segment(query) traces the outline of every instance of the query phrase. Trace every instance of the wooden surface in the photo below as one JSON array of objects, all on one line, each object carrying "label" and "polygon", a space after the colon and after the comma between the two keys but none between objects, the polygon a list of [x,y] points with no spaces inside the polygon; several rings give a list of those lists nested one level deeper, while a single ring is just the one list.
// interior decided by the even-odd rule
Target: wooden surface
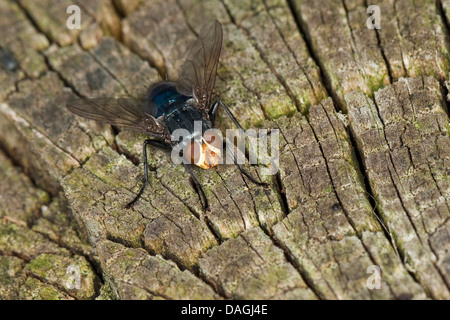
[{"label": "wooden surface", "polygon": [[[0,299],[450,299],[450,133],[448,87],[450,1],[379,0],[382,29],[372,31],[366,27],[368,1],[360,0],[243,0],[148,0],[70,1],[62,0],[0,0]],[[141,145],[145,136],[113,128],[72,115],[65,107],[65,101],[72,96],[90,97],[136,95],[156,81],[176,78],[187,49],[206,20],[218,18],[224,27],[224,41],[215,92],[230,107],[243,126],[280,129],[280,170],[276,176],[262,176],[260,167],[249,168],[272,186],[267,190],[250,183],[234,165],[223,165],[216,171],[196,170],[211,206],[211,212],[202,212],[199,197],[182,166],[173,165],[167,152],[149,147],[150,183],[141,200],[131,211],[123,208],[140,189],[142,176]],[[73,3],[81,7],[81,30],[68,30],[66,8]],[[372,264],[381,270],[381,288],[369,289],[367,282]],[[82,271],[79,290],[67,285],[71,265]],[[221,129],[231,125],[222,114],[219,120]]]}]

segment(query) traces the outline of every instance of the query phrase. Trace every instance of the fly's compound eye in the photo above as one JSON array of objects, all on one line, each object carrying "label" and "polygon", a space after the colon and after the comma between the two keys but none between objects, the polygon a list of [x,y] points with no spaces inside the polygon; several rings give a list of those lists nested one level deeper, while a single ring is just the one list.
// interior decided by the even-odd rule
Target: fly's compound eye
[{"label": "fly's compound eye", "polygon": [[202,155],[202,147],[198,141],[193,140],[186,146],[184,154],[185,158],[189,163],[194,164],[200,163],[199,162]]},{"label": "fly's compound eye", "polygon": [[213,147],[216,148],[220,149],[222,146],[222,138],[221,134],[212,130],[209,130],[204,133],[203,138],[206,142],[207,143]]},{"label": "fly's compound eye", "polygon": [[184,154],[185,160],[202,168],[206,169],[215,168],[221,163],[222,159],[221,155],[222,153],[221,149],[223,145],[222,140],[221,134],[213,131],[208,131],[198,140],[191,140],[187,145],[184,150]]}]

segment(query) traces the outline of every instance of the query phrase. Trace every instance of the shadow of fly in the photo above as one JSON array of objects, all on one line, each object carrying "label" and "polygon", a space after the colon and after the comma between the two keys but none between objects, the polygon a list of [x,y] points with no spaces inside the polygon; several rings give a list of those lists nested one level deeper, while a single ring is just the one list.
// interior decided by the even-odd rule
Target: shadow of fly
[{"label": "shadow of fly", "polygon": [[[219,58],[222,46],[222,28],[220,23],[216,20],[205,25],[200,32],[199,36],[190,49],[186,61],[183,65],[179,78],[176,82],[162,81],[155,84],[149,89],[147,94],[143,99],[129,98],[111,98],[75,99],[68,101],[67,108],[74,113],[84,117],[113,125],[125,129],[141,132],[149,136],[143,143],[143,155],[144,177],[142,186],[136,197],[125,207],[130,208],[139,200],[148,182],[147,145],[171,150],[176,147],[184,151],[184,155],[188,161],[182,163],[190,175],[201,197],[203,210],[209,210],[208,202],[202,187],[192,169],[193,164],[205,169],[215,169],[221,161],[222,154],[216,146],[214,136],[204,133],[213,127],[218,109],[222,107],[241,133],[242,127],[227,106],[220,99],[211,104],[211,96],[215,81]],[[176,141],[172,141],[172,132],[183,128],[188,136]],[[243,174],[256,184],[266,186],[268,185],[257,180],[244,170],[240,164],[236,163]],[[201,127],[193,124],[201,122]]]}]

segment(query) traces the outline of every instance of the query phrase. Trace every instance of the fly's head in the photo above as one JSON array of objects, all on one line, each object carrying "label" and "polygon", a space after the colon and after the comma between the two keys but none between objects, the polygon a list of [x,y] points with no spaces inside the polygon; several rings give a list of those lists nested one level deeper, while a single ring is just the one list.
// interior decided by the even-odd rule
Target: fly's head
[{"label": "fly's head", "polygon": [[193,140],[186,146],[184,154],[187,160],[192,164],[194,164],[204,169],[215,169],[222,161],[222,139],[217,135],[213,131],[212,133],[206,132],[201,139],[197,140]]}]

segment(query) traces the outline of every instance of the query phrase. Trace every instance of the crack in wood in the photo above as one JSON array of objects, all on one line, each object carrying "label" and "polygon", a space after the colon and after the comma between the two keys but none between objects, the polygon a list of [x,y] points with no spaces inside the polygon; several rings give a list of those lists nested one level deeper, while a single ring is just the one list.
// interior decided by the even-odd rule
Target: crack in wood
[{"label": "crack in wood", "polygon": [[306,24],[301,18],[299,8],[295,5],[294,0],[286,0],[287,4],[296,23],[299,33],[304,41],[306,45],[307,51],[309,55],[314,62],[317,67],[318,67],[321,81],[324,85],[327,93],[332,99],[334,105],[336,109],[344,110],[339,101],[337,95],[332,88],[331,80],[329,76],[325,70],[325,68],[321,60],[318,56],[313,48],[311,40],[311,36],[308,31]]},{"label": "crack in wood", "polygon": [[[384,142],[387,144],[388,148],[386,161],[388,165],[389,176],[401,205],[406,214],[415,233],[414,237],[428,247],[437,260],[433,262],[434,267],[448,288],[450,288],[446,275],[442,270],[439,264],[440,254],[440,249],[434,248],[431,242],[431,235],[435,234],[441,227],[445,227],[447,220],[444,213],[437,212],[441,223],[428,229],[424,219],[419,220],[417,224],[409,207],[410,202],[405,202],[402,186],[401,170],[397,170],[396,164],[391,153],[395,146],[396,142],[391,142],[386,136],[386,126],[381,117],[379,107],[375,106],[382,125],[382,129],[384,136]],[[387,217],[381,213],[379,205],[380,200],[375,198],[371,183],[371,177],[365,174],[368,170],[364,161],[364,150],[359,149],[358,140],[359,139],[351,129],[346,128],[350,146],[353,149],[357,174],[359,175],[359,181],[373,213],[382,228],[383,233],[381,237],[388,240],[395,252],[399,255],[401,262],[415,282],[420,284],[421,271],[413,270],[411,262],[416,258],[408,256],[401,248],[400,253],[397,247],[397,240],[392,234],[398,230],[391,230],[391,225],[387,223]],[[300,275],[308,288],[319,298],[324,299],[334,295],[337,298],[340,294],[340,287],[336,288],[334,283],[330,282],[328,278],[322,273],[320,274],[326,285],[329,296],[323,293],[321,288],[309,274],[309,270],[303,264],[288,245],[275,236],[271,224],[267,228],[263,223],[259,211],[257,200],[244,177],[240,175],[247,190],[259,228],[270,238],[272,244],[281,250],[289,263]],[[327,61],[323,61],[319,53],[315,51],[310,32],[310,27],[306,21],[303,21],[297,3],[293,0],[286,0],[286,4],[297,27],[300,36],[306,44],[306,48],[309,56],[317,67],[320,80],[324,86],[328,95],[332,97],[334,110],[345,110],[345,105],[338,105],[341,100],[338,96],[339,92],[333,89],[332,84],[332,80],[333,74],[328,73],[329,70],[324,67]],[[239,18],[233,16],[231,8],[227,6],[224,0],[216,2],[223,6],[232,24],[242,31],[245,38],[249,41],[249,45],[255,49],[265,66],[276,79],[275,83],[281,84],[280,93],[283,87],[287,95],[298,111],[301,109],[300,103],[295,95],[296,88],[292,87],[289,81],[290,77],[277,69],[277,65],[270,60],[272,57],[265,52],[263,47],[259,46],[257,42],[258,36],[257,32],[252,29],[248,28],[246,24],[236,20]],[[366,230],[359,227],[350,215],[341,198],[335,182],[331,170],[332,162],[326,157],[326,153],[317,132],[317,128],[313,127],[314,123],[310,118],[309,110],[300,110],[308,115],[307,122],[313,132],[314,140],[320,151],[320,157],[324,159],[324,167],[331,184],[331,190],[336,198],[338,207],[342,209],[346,221],[350,224],[351,228],[356,235],[363,248],[364,252],[368,257],[370,262],[375,264],[379,253],[375,251],[375,257],[371,251],[377,248],[369,248],[370,240],[366,242],[364,238]],[[171,196],[197,220],[204,222],[219,246],[231,240],[224,241],[220,235],[220,226],[217,226],[210,216],[200,214],[192,204],[187,202],[185,198],[163,180],[159,177],[154,177],[158,182],[166,193]],[[263,8],[256,12],[252,11],[253,15],[251,17],[261,14],[266,14],[270,20],[276,31],[276,36],[280,38],[283,45],[287,48],[295,63],[300,69],[306,79],[305,84],[313,90],[312,94],[317,95],[312,78],[310,78],[310,74],[306,71],[301,62],[296,56],[294,50],[290,45],[277,21],[276,12],[270,11],[274,8],[283,8],[283,6],[270,6],[268,0],[264,0],[263,4]],[[283,191],[285,187],[280,172],[272,177],[272,182],[275,187],[274,195],[276,195],[280,204],[284,217],[280,222],[282,224],[287,223],[290,216],[297,213],[297,208],[289,208],[289,200]],[[315,193],[314,188],[310,184],[314,181],[310,178],[311,173],[307,172],[304,177],[302,171],[304,168],[297,158],[289,143],[288,149],[284,152],[289,152],[293,158],[299,173],[299,179],[306,191],[313,201],[312,206],[317,210],[318,204],[324,201],[325,197]],[[333,258],[330,262],[336,263],[339,270],[338,278],[340,278],[338,285],[345,289],[351,289],[350,279],[343,266],[336,250],[340,248],[334,246],[343,241],[329,236],[330,247],[326,247],[329,253]],[[207,285],[212,288],[217,295],[223,298],[231,298],[223,284],[209,278],[200,271],[197,265],[192,268],[191,274]],[[45,64],[48,70],[42,73],[40,77],[49,72],[54,72],[66,87],[71,88],[76,95],[83,96],[76,89],[71,80],[65,77],[63,73],[53,67],[48,54],[38,50],[38,54],[44,58]],[[380,50],[383,60],[386,65],[390,83],[395,79],[394,70],[395,64],[391,65],[388,52],[382,42],[382,34],[375,29],[377,50]],[[231,186],[225,183],[227,178],[218,173],[221,182],[224,186],[226,192],[236,207],[244,224],[243,231],[237,232],[239,234],[249,228],[243,208],[250,208],[241,205],[233,195]],[[433,169],[437,167],[435,162],[426,159],[425,165],[431,176],[432,183],[437,189],[440,195],[445,201],[447,209],[449,206],[448,200],[445,197],[445,188],[439,184],[439,174],[437,177]],[[92,51],[86,51],[89,55],[111,78],[117,82],[124,91],[128,93],[129,89],[126,84],[119,79],[116,73],[109,69],[107,65],[101,61]],[[350,15],[353,11],[348,10],[346,1],[342,0],[342,7],[345,12],[346,24],[350,31],[351,41],[351,49],[354,54],[357,50],[358,42],[358,34],[354,34],[353,26],[350,20]],[[118,131],[114,131],[114,142],[111,146],[116,153],[123,155],[136,166],[139,162],[136,156],[127,151],[123,150],[117,140]],[[233,70],[244,85],[245,89],[255,95],[266,119],[268,118],[267,111],[263,107],[261,101],[261,93],[259,88],[255,89],[250,87],[243,81],[245,79],[239,70]],[[414,162],[415,159],[414,150],[403,140],[407,138],[408,133],[404,127],[400,137],[400,147],[406,147],[406,152],[413,169],[417,169]],[[35,20],[36,18],[31,15],[23,5],[19,4],[21,10],[37,32],[45,36],[47,40],[51,43],[49,35],[39,28],[39,24]],[[305,216],[308,212],[300,214],[308,233],[306,245],[308,248],[312,240],[319,240],[312,234],[316,231],[310,229],[309,218]],[[183,10],[184,0],[175,0],[176,5],[183,15],[183,18],[191,32],[195,34],[195,27],[190,23],[188,13]],[[447,37],[450,29],[443,7],[442,1],[436,0],[437,13],[444,23]],[[160,213],[174,224],[178,228],[184,228],[180,223],[169,216],[165,215],[165,211],[149,201],[149,206]],[[178,256],[171,257],[174,259],[169,259],[174,253],[170,252],[163,258],[177,265],[179,270],[187,269],[182,263],[176,261]],[[16,80],[14,84],[15,89],[6,96],[7,102],[12,96],[12,94],[19,92],[19,83],[24,80],[35,80],[26,76],[25,78]],[[184,235],[181,239],[191,250],[195,246],[186,239],[190,239],[191,235],[188,231],[180,229]],[[128,242],[107,231],[107,238],[129,246]],[[105,271],[104,269],[95,270],[97,277],[105,282],[114,281],[119,282],[123,280],[111,278],[107,280],[101,277]],[[138,287],[155,297],[170,298],[170,296],[163,294],[158,294],[145,287]],[[3,141],[0,141],[0,150],[5,149],[5,153],[16,165],[17,161],[9,152],[9,148],[3,145]],[[79,162],[79,168],[85,169],[85,165],[92,156],[100,152],[105,147],[102,147],[91,156],[86,157],[83,161]],[[164,292],[176,279],[175,273],[162,287],[161,291]],[[93,138],[82,125],[75,126],[87,135],[91,144],[95,144]],[[306,251],[305,254],[316,269],[320,270],[322,266],[316,264],[316,261],[310,256],[310,252]],[[213,189],[208,191],[215,197],[220,206],[223,197]],[[56,143],[52,143],[51,137],[47,137],[43,132],[37,132],[49,143],[55,147],[59,147]],[[251,242],[248,242],[251,248],[264,263],[264,257],[253,246]],[[405,58],[403,55],[403,47],[401,46],[402,66],[406,75],[408,71],[405,67]],[[122,19],[126,17],[117,7],[116,3],[113,0],[116,12]],[[93,172],[90,172],[98,179],[102,181],[107,185],[112,184]],[[397,292],[391,287],[391,283],[387,282],[390,294],[395,297]],[[401,41],[400,30],[399,32],[400,22],[396,16],[396,28],[398,35]],[[413,56],[420,48],[419,43],[413,43]],[[158,250],[152,252],[146,251],[150,256],[155,257],[162,253]],[[62,153],[74,158],[75,156],[62,148],[59,148]],[[355,58],[355,62],[361,72],[366,71],[361,68],[359,59]],[[26,120],[26,125],[33,130],[37,130],[33,124]],[[207,251],[200,254],[200,258],[209,252],[212,248],[216,248],[217,244],[207,249]],[[73,174],[75,168],[73,166],[63,177]],[[103,209],[106,213],[109,209],[105,206],[105,202],[100,199],[99,204],[103,204]],[[414,205],[418,208],[421,204],[420,200],[413,199]],[[377,298],[376,292],[369,292],[369,296],[373,299]],[[340,141],[333,125],[332,125],[335,140]],[[422,229],[427,231],[423,240],[420,233]],[[48,240],[52,240],[47,234],[38,232]],[[344,235],[344,239],[348,239],[352,240],[353,235]],[[83,255],[94,270],[93,262]],[[324,221],[325,218],[320,211],[319,221]],[[284,290],[281,295],[296,288],[289,288]],[[447,105],[446,111],[448,117],[448,99],[443,99]],[[324,226],[325,232],[329,235],[334,231],[330,231]],[[438,121],[437,124],[441,131],[445,130]],[[104,199],[111,190],[102,193]],[[397,12],[397,5],[394,0],[394,12]],[[145,247],[141,232],[141,246]],[[416,113],[415,106],[411,105],[415,117]],[[61,247],[60,241],[52,241],[57,245]],[[158,164],[152,170],[156,172],[159,168]],[[133,46],[128,44],[128,48],[133,52]],[[131,193],[132,188],[124,188],[124,189]],[[424,187],[426,182],[416,185]],[[123,37],[120,38],[118,43],[123,43]],[[142,219],[146,219],[143,214],[139,211]],[[294,137],[294,143],[301,137]],[[127,285],[133,286],[135,284],[123,282]],[[375,231],[369,230],[376,238]],[[365,6],[368,4],[367,0],[363,0]],[[168,67],[164,59],[164,68]],[[328,121],[331,122],[330,117],[327,112]],[[438,144],[436,136],[434,144]],[[36,182],[32,180],[33,185],[36,186]],[[445,86],[441,86],[441,89],[445,90]],[[254,224],[252,219],[249,224]],[[95,296],[99,295],[98,289]],[[419,285],[424,289],[425,285]],[[272,203],[271,198],[267,200]],[[282,135],[286,141],[286,136]],[[74,252],[66,248],[73,254]],[[430,296],[430,291],[426,293]],[[259,263],[252,261],[257,265]],[[444,91],[443,94],[449,93]],[[197,190],[194,191],[199,195]]]},{"label": "crack in wood", "polygon": [[[387,58],[386,53],[382,45],[381,44],[380,36],[378,31],[379,30],[375,28],[373,29],[376,34],[377,40],[377,44],[379,48],[385,64],[386,64],[387,69],[389,78],[389,83],[392,84],[393,82],[392,68]],[[364,3],[366,7],[369,7],[368,0],[364,0]],[[345,7],[345,0],[342,0],[344,5]]]},{"label": "crack in wood", "polygon": [[250,42],[257,51],[263,61],[264,61],[271,72],[278,80],[285,90],[287,94],[290,98],[299,112],[301,111],[300,103],[283,77],[275,68],[269,61],[264,52],[257,43],[256,39],[253,38],[249,30],[240,24],[236,22],[228,7],[224,1],[220,0],[233,24],[234,24],[240,29],[241,29],[250,41]]},{"label": "crack in wood", "polygon": [[[315,138],[316,142],[318,145],[323,158],[325,160],[325,164],[328,176],[332,185],[333,192],[343,212],[351,226],[353,230],[357,236],[361,244],[364,248],[370,259],[375,266],[377,264],[370,251],[364,242],[361,236],[361,233],[359,232],[351,218],[350,218],[346,209],[345,208],[337,191],[333,177],[330,171],[328,161],[326,157],[321,143],[317,135],[313,126],[310,126]],[[329,122],[331,123],[328,115],[326,111],[325,112]],[[387,283],[390,290],[392,294],[392,290],[390,287],[389,283]],[[339,267],[339,263],[335,257],[336,262]],[[334,131],[334,126],[333,129]]]}]

